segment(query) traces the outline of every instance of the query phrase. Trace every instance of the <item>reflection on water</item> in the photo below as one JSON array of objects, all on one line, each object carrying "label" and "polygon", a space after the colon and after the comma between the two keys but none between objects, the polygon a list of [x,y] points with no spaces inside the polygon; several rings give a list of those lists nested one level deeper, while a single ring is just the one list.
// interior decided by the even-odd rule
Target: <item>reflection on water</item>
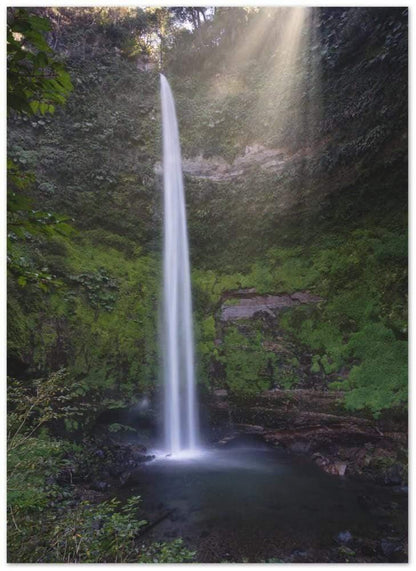
[{"label": "reflection on water", "polygon": [[267,448],[242,447],[206,450],[197,456],[182,459],[160,455],[155,461],[142,467],[134,476],[134,482],[127,492],[142,495],[145,515],[150,520],[167,515],[152,532],[152,540],[167,540],[182,536],[187,544],[197,549],[200,561],[212,562],[248,559],[252,561],[260,561],[299,549],[313,551],[332,548],[337,533],[348,529],[354,537],[376,539],[395,532],[397,526],[406,529],[406,502],[404,496],[393,496],[398,507],[396,520],[392,521],[391,510],[383,510],[380,506],[391,500],[392,492],[384,488],[362,484],[326,474],[310,462],[300,457],[295,457]]}]

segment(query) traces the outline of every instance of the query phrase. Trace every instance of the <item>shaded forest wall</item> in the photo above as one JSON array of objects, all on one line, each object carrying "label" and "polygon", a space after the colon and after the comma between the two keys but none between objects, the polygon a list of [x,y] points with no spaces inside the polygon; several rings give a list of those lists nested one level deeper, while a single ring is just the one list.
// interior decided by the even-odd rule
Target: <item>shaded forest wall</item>
[{"label": "shaded forest wall", "polygon": [[[368,407],[375,413],[406,401],[407,202],[407,11],[402,8],[325,8],[313,13],[311,40],[297,56],[306,81],[295,85],[292,99],[282,101],[272,91],[271,104],[259,108],[273,63],[275,35],[267,33],[243,61],[233,59],[258,19],[283,32],[277,11],[266,9],[259,12],[223,8],[193,31],[172,32],[163,45],[163,66],[175,92],[185,164],[199,373],[201,391],[224,387],[238,394],[258,392],[273,385],[299,387],[305,376],[345,391],[347,404],[354,408]],[[157,312],[160,277],[161,191],[157,164],[160,159],[160,125],[157,69],[142,70],[147,48],[132,49],[132,37],[143,39],[152,26],[160,30],[161,19],[147,19],[141,12],[104,16],[88,10],[55,9],[48,13],[54,24],[49,40],[65,61],[75,87],[65,107],[53,115],[10,117],[9,154],[22,171],[35,173],[35,180],[27,190],[35,209],[70,216],[74,233],[45,239],[36,235],[10,236],[10,256],[19,263],[9,273],[9,375],[34,379],[65,368],[66,382],[73,387],[73,427],[88,414],[93,417],[104,408],[127,405],[158,385]],[[224,326],[218,316],[226,292],[253,287],[260,293],[288,293],[308,289],[325,300],[320,306],[292,308],[268,330],[262,322]],[[270,348],[282,333],[300,349],[288,359],[284,351]],[[51,286],[38,277],[51,276]]]}]

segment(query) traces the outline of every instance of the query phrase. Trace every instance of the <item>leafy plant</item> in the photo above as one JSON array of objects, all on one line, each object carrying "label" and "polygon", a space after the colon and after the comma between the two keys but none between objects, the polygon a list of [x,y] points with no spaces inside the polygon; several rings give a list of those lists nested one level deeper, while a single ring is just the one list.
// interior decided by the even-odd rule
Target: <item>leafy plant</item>
[{"label": "leafy plant", "polygon": [[[62,494],[55,493],[55,499],[61,497],[61,502],[56,501],[52,504],[41,503],[38,508],[42,513],[33,513],[34,501],[28,506],[21,504],[17,512],[9,511],[11,517],[9,539],[9,562],[82,563],[179,563],[193,561],[195,553],[184,546],[183,541],[179,539],[166,543],[144,543],[140,536],[147,524],[146,520],[138,518],[138,511],[141,500],[139,496],[132,496],[123,504],[115,498],[95,504],[85,501],[74,504],[67,499],[62,502]],[[44,493],[44,500],[52,498]],[[42,534],[37,536],[36,531]]]},{"label": "leafy plant", "polygon": [[194,561],[196,555],[196,551],[193,551],[186,547],[182,539],[178,538],[170,542],[160,543],[155,543],[144,549],[139,558],[139,563],[188,563]]},{"label": "leafy plant", "polygon": [[265,350],[262,344],[262,337],[259,332],[255,332],[250,335],[244,335],[235,327],[230,327],[225,334],[222,356],[225,368],[226,380],[227,385],[234,394],[255,394],[270,387],[271,383],[271,379],[267,369],[276,362],[276,358],[274,354]]},{"label": "leafy plant", "polygon": [[28,386],[21,381],[14,379],[8,379],[7,387],[8,391],[8,450],[12,450],[21,446],[33,436],[41,427],[49,422],[65,415],[69,412],[67,404],[72,397],[71,391],[72,387],[68,382],[68,373],[64,369],[52,374],[48,378],[35,380],[32,386]]},{"label": "leafy plant", "polygon": [[63,104],[72,90],[72,83],[64,65],[57,57],[46,41],[45,35],[51,28],[49,21],[24,8],[10,8],[8,12],[7,39],[8,107],[18,113],[38,113],[42,114],[54,112],[56,104]]},{"label": "leafy plant", "polygon": [[120,501],[113,499],[94,506],[88,502],[82,502],[66,516],[59,520],[55,527],[51,543],[51,549],[47,559],[51,562],[93,563],[107,562],[120,563],[137,561],[141,549],[136,544],[136,538],[140,531],[146,524],[145,520],[137,519],[137,512],[140,501],[140,496],[133,496],[128,499],[125,505],[120,507]]},{"label": "leafy plant", "polygon": [[407,364],[408,354],[406,341],[396,340],[392,331],[381,324],[377,323],[368,325],[351,337],[348,346],[354,356],[360,360],[360,364],[353,366],[349,378],[349,382],[352,390],[345,395],[346,406],[351,409],[368,407],[377,417],[381,410],[394,406],[403,406],[407,401]]}]

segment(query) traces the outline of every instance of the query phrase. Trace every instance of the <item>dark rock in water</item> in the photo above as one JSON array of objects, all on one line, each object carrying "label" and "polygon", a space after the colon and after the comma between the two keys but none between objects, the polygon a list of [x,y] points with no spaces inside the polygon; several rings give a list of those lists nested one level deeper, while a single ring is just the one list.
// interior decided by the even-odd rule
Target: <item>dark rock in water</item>
[{"label": "dark rock in water", "polygon": [[243,434],[252,434],[263,433],[264,431],[264,427],[259,425],[243,424],[235,424],[234,427],[237,431],[242,433]]},{"label": "dark rock in water", "polygon": [[138,461],[139,463],[143,463],[151,461],[155,459],[157,457],[154,455],[142,455]]},{"label": "dark rock in water", "polygon": [[233,433],[233,434],[227,436],[218,442],[218,445],[224,446],[233,441],[237,439],[238,435],[237,433]]},{"label": "dark rock in water", "polygon": [[393,464],[387,471],[385,475],[385,483],[388,484],[394,485],[398,485],[402,484],[403,478],[403,467],[399,464]]},{"label": "dark rock in water", "polygon": [[393,538],[386,538],[381,540],[381,545],[380,543],[381,550],[386,557],[391,558],[394,556],[398,556],[404,553],[404,547],[402,543],[398,540]]},{"label": "dark rock in water", "polygon": [[125,448],[129,448],[131,455],[133,458],[145,456],[147,451],[146,447],[139,445],[132,445],[128,447]]},{"label": "dark rock in water", "polygon": [[336,540],[338,542],[344,544],[350,543],[351,542],[353,538],[351,533],[347,530],[346,531],[342,531],[337,535]]},{"label": "dark rock in water", "polygon": [[299,560],[304,560],[307,556],[308,555],[307,551],[299,549],[294,549],[291,553],[289,559],[290,562],[296,562]]},{"label": "dark rock in water", "polygon": [[115,445],[112,451],[112,459],[108,469],[112,476],[119,477],[126,469],[131,470],[146,462],[153,460],[156,456],[152,455],[146,454],[147,450],[144,446],[138,445]]},{"label": "dark rock in water", "polygon": [[[331,460],[318,452],[313,454],[313,459],[316,464],[327,473],[339,476],[344,476],[347,468],[347,464],[343,462]],[[305,452],[309,451],[306,448]]]}]

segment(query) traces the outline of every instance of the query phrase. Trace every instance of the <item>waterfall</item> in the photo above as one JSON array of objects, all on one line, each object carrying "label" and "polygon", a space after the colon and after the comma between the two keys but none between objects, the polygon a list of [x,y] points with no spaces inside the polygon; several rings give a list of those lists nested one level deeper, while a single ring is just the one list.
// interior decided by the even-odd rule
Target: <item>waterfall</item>
[{"label": "waterfall", "polygon": [[163,331],[162,335],[165,394],[165,446],[173,455],[186,450],[196,450],[198,445],[198,424],[195,389],[194,359],[190,270],[186,215],[179,135],[174,99],[167,79],[161,74],[161,93],[163,136],[164,229],[163,270]]}]

